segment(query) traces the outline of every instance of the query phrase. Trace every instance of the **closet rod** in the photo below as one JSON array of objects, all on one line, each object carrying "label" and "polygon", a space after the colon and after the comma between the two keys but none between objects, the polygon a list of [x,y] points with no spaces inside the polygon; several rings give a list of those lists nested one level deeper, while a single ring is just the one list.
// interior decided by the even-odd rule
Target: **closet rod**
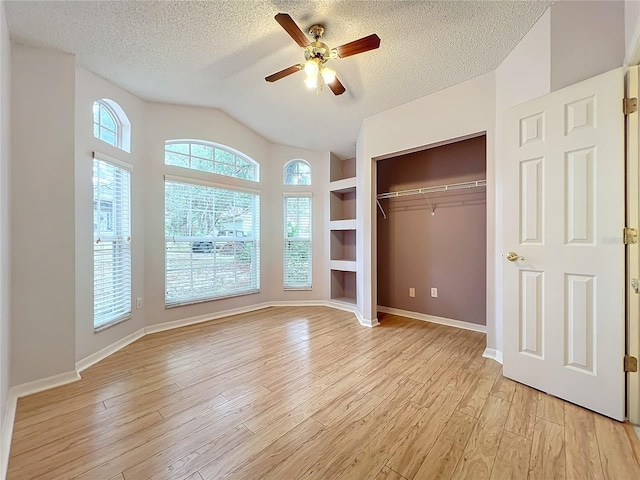
[{"label": "closet rod", "polygon": [[417,195],[443,192],[476,188],[482,187],[486,187],[487,183],[486,179],[482,180],[453,184],[419,188],[420,189],[415,189],[383,193],[376,195],[378,200],[383,199]]}]

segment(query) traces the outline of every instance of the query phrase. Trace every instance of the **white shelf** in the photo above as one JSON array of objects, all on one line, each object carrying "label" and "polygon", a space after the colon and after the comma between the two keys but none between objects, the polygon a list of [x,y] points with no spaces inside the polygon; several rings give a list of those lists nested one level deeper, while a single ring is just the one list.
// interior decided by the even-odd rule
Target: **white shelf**
[{"label": "white shelf", "polygon": [[356,271],[356,262],[347,260],[330,260],[330,266],[331,270],[347,271],[354,272]]},{"label": "white shelf", "polygon": [[331,192],[340,193],[355,192],[356,186],[356,177],[351,177],[353,178],[348,178],[332,182],[330,182],[330,186],[329,188]]},{"label": "white shelf", "polygon": [[356,305],[357,303],[355,298],[345,297],[338,297],[336,298],[332,298],[330,301],[343,303],[351,305]]},{"label": "white shelf", "polygon": [[338,220],[330,221],[330,230],[356,230],[356,219],[351,219],[349,220]]}]

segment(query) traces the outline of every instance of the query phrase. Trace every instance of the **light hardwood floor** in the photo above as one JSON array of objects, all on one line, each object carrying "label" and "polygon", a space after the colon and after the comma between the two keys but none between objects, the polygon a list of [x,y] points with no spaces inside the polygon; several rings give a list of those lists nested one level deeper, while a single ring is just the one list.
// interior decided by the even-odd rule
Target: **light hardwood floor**
[{"label": "light hardwood floor", "polygon": [[19,399],[9,465],[9,479],[85,479],[89,480],[172,479],[204,480],[213,479],[375,479],[379,480],[448,479],[640,479],[640,470],[625,426],[502,377],[499,363],[483,358],[484,335],[390,315],[384,316],[379,327],[370,329],[359,326],[351,314],[323,307],[271,308],[212,322],[147,336],[83,372],[82,381]]}]

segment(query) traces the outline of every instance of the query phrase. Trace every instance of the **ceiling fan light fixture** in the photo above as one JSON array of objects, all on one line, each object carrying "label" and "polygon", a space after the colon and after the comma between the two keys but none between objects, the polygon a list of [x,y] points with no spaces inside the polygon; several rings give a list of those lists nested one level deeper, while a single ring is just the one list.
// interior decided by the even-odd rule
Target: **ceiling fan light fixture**
[{"label": "ceiling fan light fixture", "polygon": [[310,59],[306,61],[304,68],[305,73],[307,74],[307,79],[308,77],[317,75],[317,74],[319,70],[319,66],[316,59]]},{"label": "ceiling fan light fixture", "polygon": [[327,84],[333,83],[336,77],[336,72],[333,70],[329,68],[323,67],[321,70],[321,74],[324,81]]},{"label": "ceiling fan light fixture", "polygon": [[305,81],[306,86],[310,89],[316,89],[317,87],[317,73],[314,75],[308,75]]}]

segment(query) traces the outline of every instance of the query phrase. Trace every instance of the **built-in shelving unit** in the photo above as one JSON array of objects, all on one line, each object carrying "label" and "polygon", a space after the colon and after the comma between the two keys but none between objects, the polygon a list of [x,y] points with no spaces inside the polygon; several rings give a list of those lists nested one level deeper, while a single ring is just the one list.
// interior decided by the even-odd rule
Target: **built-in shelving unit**
[{"label": "built-in shelving unit", "polygon": [[330,250],[329,260],[330,276],[330,296],[333,301],[344,302],[352,305],[356,303],[356,212],[356,177],[355,158],[342,160],[332,155],[329,172],[329,242]]},{"label": "built-in shelving unit", "polygon": [[356,302],[356,271],[351,271],[335,270],[331,269],[331,299],[335,301],[346,302],[344,303],[355,304]]}]

